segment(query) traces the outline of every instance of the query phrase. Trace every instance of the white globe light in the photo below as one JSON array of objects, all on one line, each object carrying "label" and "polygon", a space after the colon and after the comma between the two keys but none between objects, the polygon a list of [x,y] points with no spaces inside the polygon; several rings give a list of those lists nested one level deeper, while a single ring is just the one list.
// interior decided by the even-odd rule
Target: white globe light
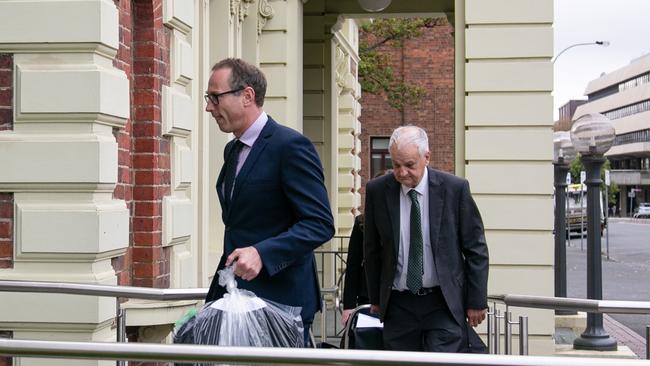
[{"label": "white globe light", "polygon": [[606,116],[598,113],[590,113],[582,116],[575,121],[571,129],[571,140],[576,150],[583,155],[602,155],[610,149],[614,141],[616,135],[615,130],[610,121]]},{"label": "white globe light", "polygon": [[554,161],[558,162],[560,157],[564,159],[565,162],[569,162],[573,160],[576,156],[576,152],[570,137],[569,131],[558,131],[553,133],[554,151]]},{"label": "white globe light", "polygon": [[358,0],[359,5],[366,11],[369,12],[379,12],[383,10],[390,5],[391,1],[392,0]]}]

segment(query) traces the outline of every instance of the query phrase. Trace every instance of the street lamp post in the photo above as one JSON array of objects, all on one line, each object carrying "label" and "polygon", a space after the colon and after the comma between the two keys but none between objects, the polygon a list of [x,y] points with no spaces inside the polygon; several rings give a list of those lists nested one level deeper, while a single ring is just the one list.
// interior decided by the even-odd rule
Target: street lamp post
[{"label": "street lamp post", "polygon": [[611,44],[610,43],[609,41],[595,41],[593,42],[577,43],[568,46],[562,50],[552,59],[552,63],[556,63],[555,62],[559,57],[561,55],[566,51],[572,48],[580,46],[598,45],[599,46],[607,47]]},{"label": "street lamp post", "polygon": [[[587,299],[602,300],[602,271],[600,221],[602,211],[600,186],[602,182],[600,175],[600,169],[605,161],[604,154],[611,148],[615,135],[615,131],[608,118],[601,114],[595,113],[582,116],[574,123],[571,132],[571,139],[575,148],[581,155],[586,172],[587,198]],[[617,350],[617,341],[608,335],[603,326],[603,314],[587,313],[587,326],[584,332],[574,342],[574,349],[605,351]]]},{"label": "street lamp post", "polygon": [[[566,188],[567,186],[566,177],[569,170],[569,165],[575,156],[575,151],[568,131],[559,131],[554,133],[554,161],[553,159],[554,171],[555,205],[555,220],[554,224],[555,240],[554,262],[555,278],[555,297],[567,297],[566,261],[566,237],[567,233],[566,222]],[[577,313],[575,311],[563,310],[555,310],[556,315],[572,315]]]}]

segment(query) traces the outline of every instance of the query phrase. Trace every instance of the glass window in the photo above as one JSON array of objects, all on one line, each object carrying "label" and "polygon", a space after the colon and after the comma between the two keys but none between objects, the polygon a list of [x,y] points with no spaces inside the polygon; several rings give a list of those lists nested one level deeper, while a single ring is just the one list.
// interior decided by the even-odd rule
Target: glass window
[{"label": "glass window", "polygon": [[371,137],[371,146],[370,179],[374,178],[378,174],[392,168],[392,163],[388,149],[389,141],[389,137]]}]

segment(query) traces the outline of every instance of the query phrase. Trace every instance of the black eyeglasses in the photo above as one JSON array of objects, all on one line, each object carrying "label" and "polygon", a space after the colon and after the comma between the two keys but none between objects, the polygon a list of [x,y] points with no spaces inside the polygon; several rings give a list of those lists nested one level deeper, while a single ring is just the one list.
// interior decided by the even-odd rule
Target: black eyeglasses
[{"label": "black eyeglasses", "polygon": [[204,97],[207,103],[211,103],[215,105],[219,105],[219,97],[228,94],[236,93],[241,91],[245,89],[245,87],[240,87],[240,88],[220,93],[205,93]]}]

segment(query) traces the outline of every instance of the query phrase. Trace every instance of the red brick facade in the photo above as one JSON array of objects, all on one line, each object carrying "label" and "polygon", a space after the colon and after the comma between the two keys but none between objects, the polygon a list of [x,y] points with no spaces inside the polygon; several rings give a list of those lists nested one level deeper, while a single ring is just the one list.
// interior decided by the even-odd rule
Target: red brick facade
[{"label": "red brick facade", "polygon": [[361,100],[362,111],[360,119],[361,123],[361,168],[362,186],[361,193],[363,198],[365,191],[365,185],[370,178],[370,154],[372,137],[390,137],[393,130],[401,125],[414,125],[424,128],[428,133],[431,152],[430,167],[454,173],[454,50],[453,27],[445,21],[431,28],[425,28],[421,36],[405,41],[403,47],[399,47],[383,45],[380,50],[390,56],[391,66],[399,81],[402,77],[406,82],[423,87],[426,92],[420,103],[412,106],[406,106],[403,113],[389,106],[384,97],[363,92]]},{"label": "red brick facade", "polygon": [[[13,268],[14,243],[13,241],[14,219],[14,202],[13,193],[6,193],[0,193],[0,269],[4,269]],[[13,54],[0,54],[0,131],[13,130]],[[0,359],[0,366],[4,365],[1,357]]]},{"label": "red brick facade", "polygon": [[124,128],[115,130],[119,150],[118,161],[118,183],[114,192],[114,198],[125,200],[131,214],[130,245],[126,255],[113,259],[113,265],[118,274],[119,285],[128,285],[163,288],[169,287],[170,255],[168,248],[163,248],[162,237],[162,198],[170,193],[170,140],[162,135],[162,87],[169,84],[170,30],[163,25],[162,14],[162,0],[122,0],[117,3],[120,14],[120,45],[114,65],[125,71],[130,82],[131,100],[131,117]]}]

